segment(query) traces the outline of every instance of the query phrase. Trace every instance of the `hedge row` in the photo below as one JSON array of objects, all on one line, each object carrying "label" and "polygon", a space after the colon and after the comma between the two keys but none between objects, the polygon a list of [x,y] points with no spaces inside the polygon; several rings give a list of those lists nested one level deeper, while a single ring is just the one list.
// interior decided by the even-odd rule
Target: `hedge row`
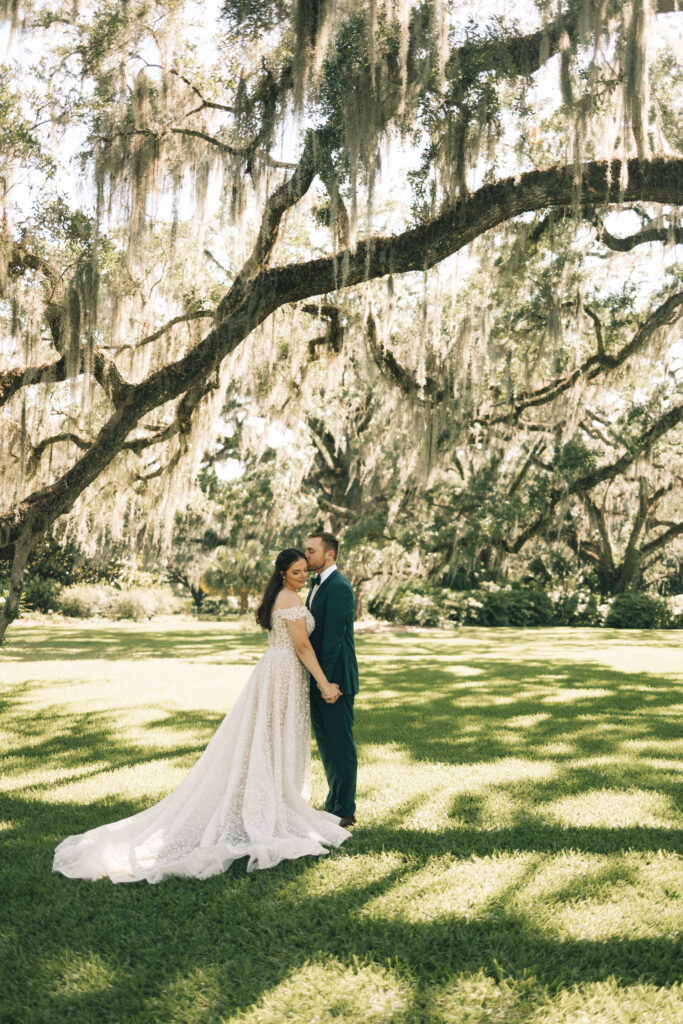
[{"label": "hedge row", "polygon": [[683,628],[683,598],[679,596],[668,601],[645,593],[628,592],[600,604],[596,595],[588,592],[545,591],[534,587],[517,586],[458,592],[436,588],[425,588],[422,592],[401,587],[392,594],[376,595],[367,605],[371,614],[394,622],[411,625],[434,626],[447,624],[520,627],[562,625],[585,626],[605,626],[611,628]]}]

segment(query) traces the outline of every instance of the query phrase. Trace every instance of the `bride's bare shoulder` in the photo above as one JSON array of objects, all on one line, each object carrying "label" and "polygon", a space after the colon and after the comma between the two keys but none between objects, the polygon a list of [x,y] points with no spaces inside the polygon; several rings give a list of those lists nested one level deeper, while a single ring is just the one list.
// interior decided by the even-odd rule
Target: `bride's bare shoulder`
[{"label": "bride's bare shoulder", "polygon": [[273,610],[283,608],[281,609],[298,607],[302,606],[302,602],[296,593],[288,590],[282,590],[277,596],[273,605]]}]

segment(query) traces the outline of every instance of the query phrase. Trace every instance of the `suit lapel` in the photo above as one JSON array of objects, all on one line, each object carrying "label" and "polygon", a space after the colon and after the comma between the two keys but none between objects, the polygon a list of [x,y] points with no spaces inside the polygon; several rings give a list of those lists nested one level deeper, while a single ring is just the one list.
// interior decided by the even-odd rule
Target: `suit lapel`
[{"label": "suit lapel", "polygon": [[315,595],[315,601],[318,602],[322,590],[327,587],[327,586],[330,581],[334,576],[338,570],[336,570],[329,576],[319,585]]}]

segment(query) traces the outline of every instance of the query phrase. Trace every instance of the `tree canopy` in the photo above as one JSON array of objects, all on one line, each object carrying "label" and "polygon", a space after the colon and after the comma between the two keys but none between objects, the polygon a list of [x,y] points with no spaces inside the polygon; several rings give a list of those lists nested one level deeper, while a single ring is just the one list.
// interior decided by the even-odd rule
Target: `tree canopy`
[{"label": "tree canopy", "polygon": [[[492,501],[500,511],[496,550],[514,552],[550,525],[558,508],[581,502],[602,546],[566,520],[557,526],[573,549],[622,580],[634,551],[646,558],[680,522],[668,513],[658,526],[652,510],[676,492],[678,456],[667,461],[661,447],[683,419],[680,372],[672,336],[683,302],[673,251],[682,240],[683,134],[679,117],[681,78],[672,42],[680,29],[676,0],[519,2],[510,17],[469,3],[227,0],[222,4],[133,0],[127,4],[11,3],[4,10],[15,39],[0,76],[2,219],[0,242],[4,326],[0,384],[1,479],[0,556],[12,562],[11,588],[0,622],[0,635],[17,612],[26,557],[55,521],[67,515],[82,538],[129,532],[155,542],[168,529],[214,436],[227,388],[294,430],[304,423],[322,502],[336,524],[358,522],[359,501],[386,509],[382,523],[401,524],[401,503],[418,490],[432,517],[450,472],[459,480],[442,504],[459,510],[445,525],[434,519],[434,552],[447,566],[472,540],[470,526]],[[638,510],[620,567],[605,520],[610,510],[594,489],[648,459],[655,469],[635,474]]]}]

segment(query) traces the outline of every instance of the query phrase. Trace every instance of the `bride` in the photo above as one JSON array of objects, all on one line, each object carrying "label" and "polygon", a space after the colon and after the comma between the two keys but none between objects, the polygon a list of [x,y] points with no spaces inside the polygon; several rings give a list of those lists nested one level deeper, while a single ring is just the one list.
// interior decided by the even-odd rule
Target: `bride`
[{"label": "bride", "polygon": [[339,696],[339,688],[326,679],[308,639],[315,621],[298,596],[308,573],[304,552],[290,547],[280,552],[257,613],[257,620],[268,632],[269,648],[256,665],[240,695],[200,757],[179,786],[157,804],[132,816],[65,839],[56,849],[52,869],[72,878],[96,879],[108,876],[113,882],[158,881],[172,875],[204,879],[226,870],[237,858],[248,857],[247,870],[271,868],[282,860],[328,853],[328,846],[340,846],[350,834],[333,814],[313,809],[307,801],[310,790],[310,717],[308,671],[313,676],[325,700],[333,703]]}]

